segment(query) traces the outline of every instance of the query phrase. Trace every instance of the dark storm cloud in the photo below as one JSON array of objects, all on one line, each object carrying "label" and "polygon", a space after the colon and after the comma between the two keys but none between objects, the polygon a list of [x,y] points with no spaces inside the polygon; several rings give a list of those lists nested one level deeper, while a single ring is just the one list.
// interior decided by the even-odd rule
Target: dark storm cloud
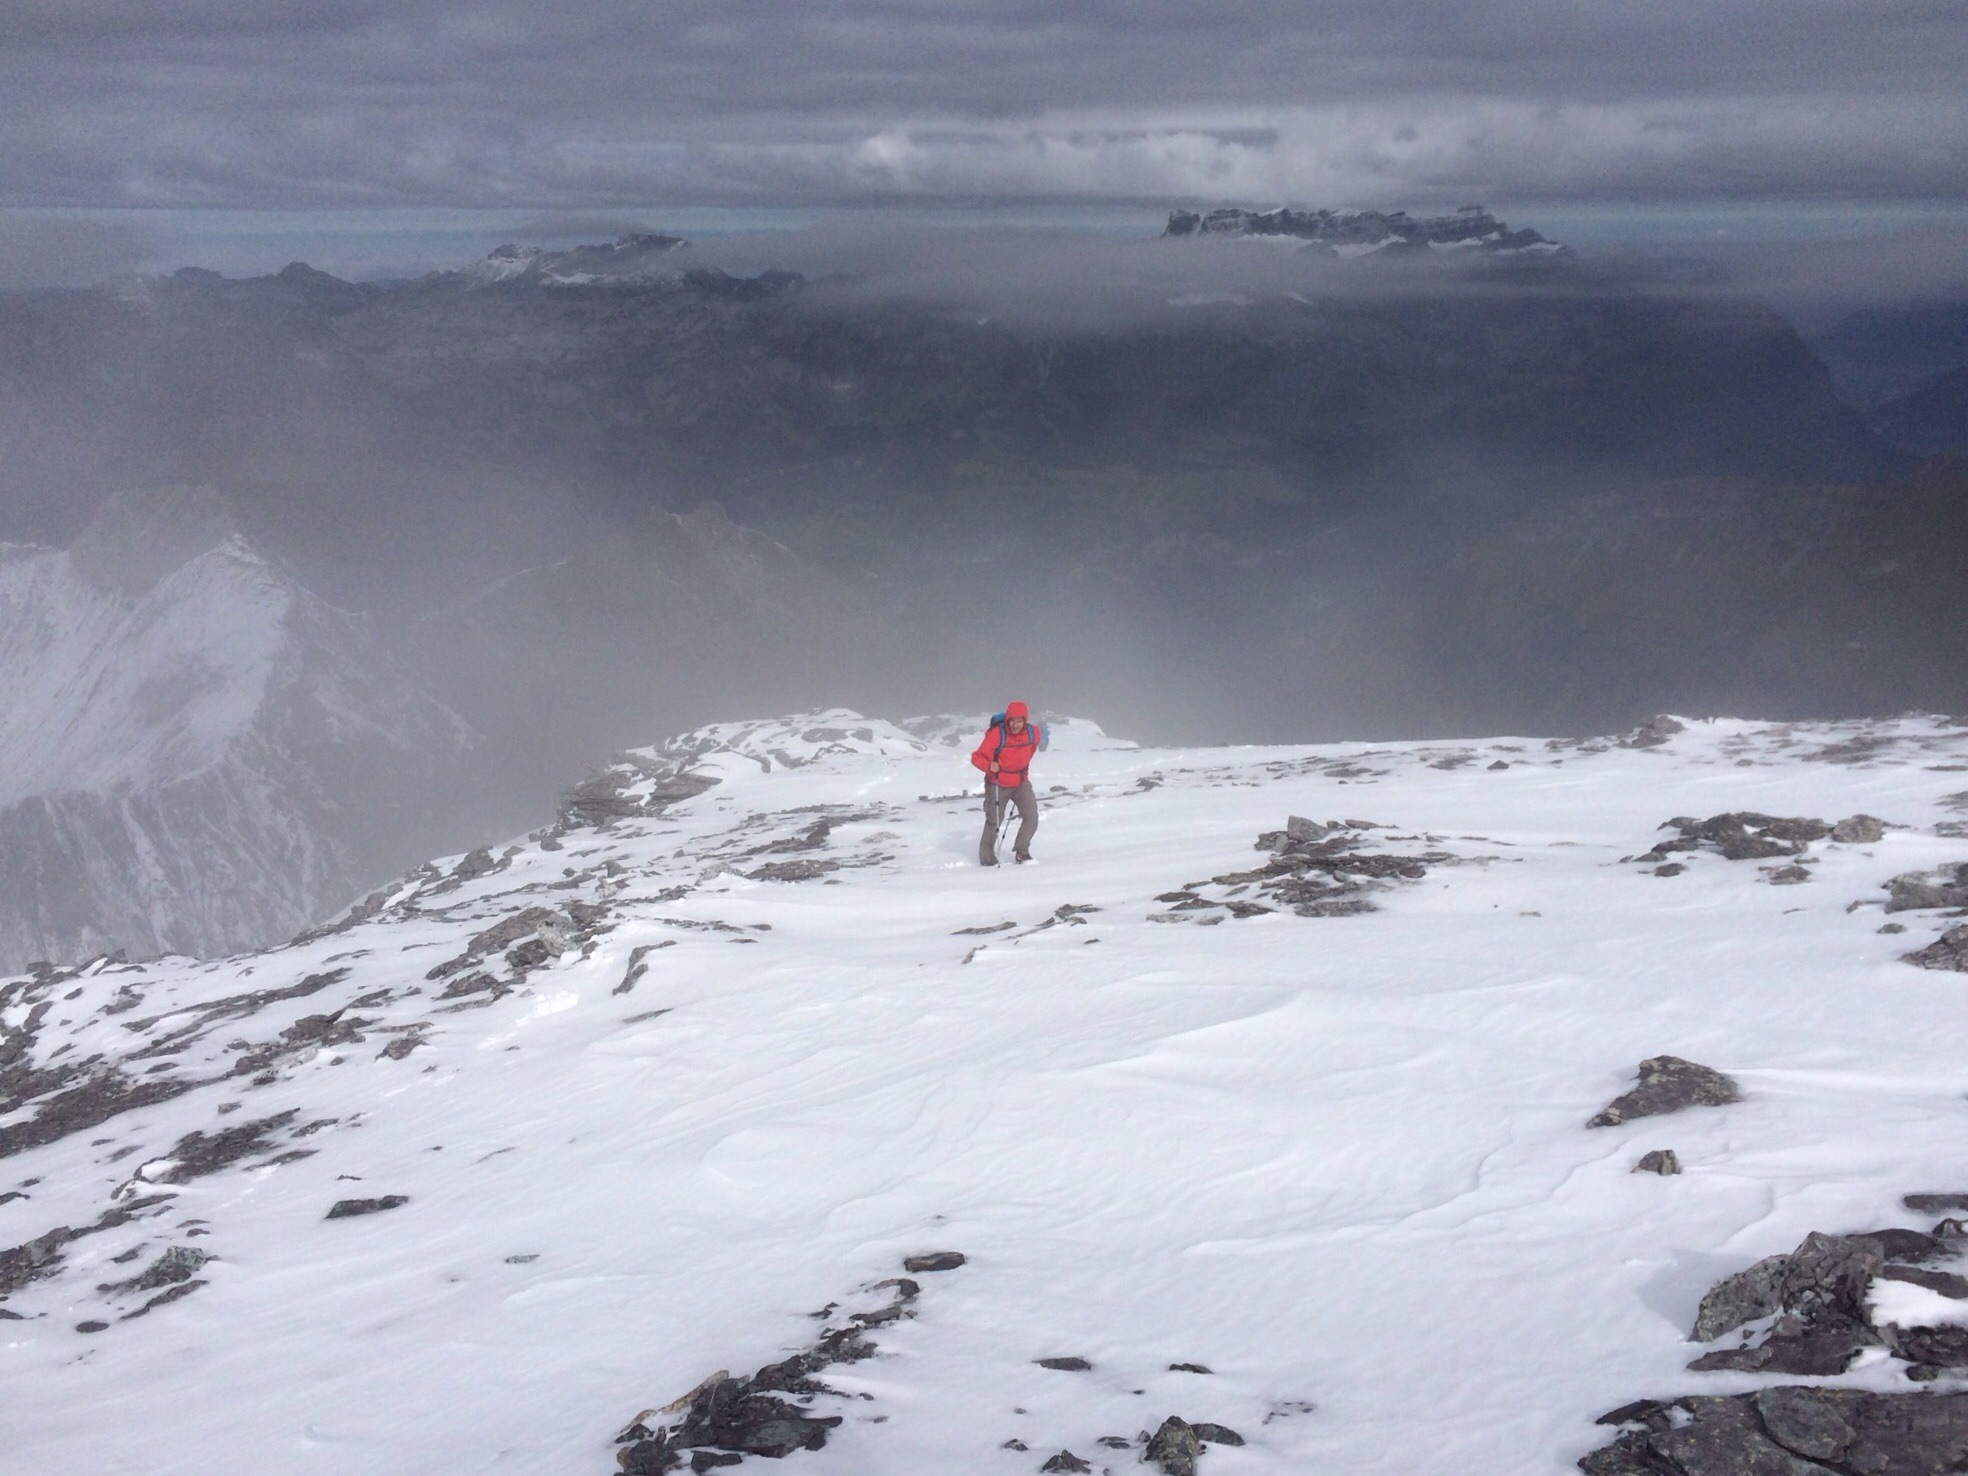
[{"label": "dark storm cloud", "polygon": [[986,5],[960,0],[578,0],[552,7],[506,0],[181,0],[16,0],[0,18],[0,204],[336,205],[430,203],[604,209],[644,203],[1073,197],[1422,202],[1468,196],[1643,198],[1662,195],[1959,196],[1968,184],[1968,23],[1957,0],[1658,0],[1584,6],[1572,0],[1215,0],[1074,0]]}]

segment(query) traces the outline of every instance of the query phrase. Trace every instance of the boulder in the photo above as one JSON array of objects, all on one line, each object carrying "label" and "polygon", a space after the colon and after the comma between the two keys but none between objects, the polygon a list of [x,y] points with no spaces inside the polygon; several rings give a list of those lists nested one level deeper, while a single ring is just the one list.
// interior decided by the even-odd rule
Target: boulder
[{"label": "boulder", "polygon": [[1178,1416],[1170,1415],[1150,1438],[1143,1459],[1158,1466],[1165,1476],[1195,1476],[1197,1461],[1202,1454],[1202,1443],[1196,1429]]},{"label": "boulder", "polygon": [[1903,961],[1928,969],[1947,971],[1968,972],[1968,923],[1947,930],[1939,939],[1923,948],[1900,955]]},{"label": "boulder", "polygon": [[1937,1476],[1962,1469],[1968,1458],[1968,1394],[1887,1394],[1812,1386],[1778,1386],[1732,1396],[1687,1396],[1670,1401],[1642,1401],[1603,1416],[1599,1422],[1626,1426],[1611,1445],[1588,1454],[1577,1463],[1590,1476],[1826,1476],[1827,1472],[1889,1473],[1893,1476]]},{"label": "boulder", "polygon": [[1639,1085],[1616,1099],[1589,1121],[1587,1127],[1604,1127],[1647,1116],[1662,1115],[1698,1105],[1716,1106],[1741,1101],[1740,1088],[1728,1077],[1708,1067],[1673,1056],[1659,1056],[1643,1060],[1638,1067]]}]

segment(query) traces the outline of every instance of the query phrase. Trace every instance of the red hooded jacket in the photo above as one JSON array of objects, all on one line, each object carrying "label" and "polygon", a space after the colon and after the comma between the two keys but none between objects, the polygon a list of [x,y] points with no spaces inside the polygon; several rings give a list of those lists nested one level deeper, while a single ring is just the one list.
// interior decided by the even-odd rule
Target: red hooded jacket
[{"label": "red hooded jacket", "polygon": [[[1028,767],[1039,746],[1039,735],[1036,727],[1027,717],[1021,733],[1013,734],[1005,723],[994,723],[988,727],[980,743],[971,756],[971,763],[1000,787],[1007,789],[1016,788],[1028,778]],[[1001,766],[996,776],[990,776],[989,767],[994,760]]]}]

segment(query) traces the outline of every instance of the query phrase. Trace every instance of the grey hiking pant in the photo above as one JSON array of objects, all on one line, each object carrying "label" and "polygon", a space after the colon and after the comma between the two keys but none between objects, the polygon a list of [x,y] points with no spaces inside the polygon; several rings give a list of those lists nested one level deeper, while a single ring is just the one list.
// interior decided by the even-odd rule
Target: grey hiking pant
[{"label": "grey hiking pant", "polygon": [[984,865],[997,865],[995,846],[997,834],[1007,806],[1015,807],[1020,817],[1013,848],[1016,855],[1022,857],[1028,856],[1031,842],[1039,823],[1036,795],[1029,777],[1014,789],[1004,789],[987,781],[984,806],[984,827],[979,849],[980,863]]}]

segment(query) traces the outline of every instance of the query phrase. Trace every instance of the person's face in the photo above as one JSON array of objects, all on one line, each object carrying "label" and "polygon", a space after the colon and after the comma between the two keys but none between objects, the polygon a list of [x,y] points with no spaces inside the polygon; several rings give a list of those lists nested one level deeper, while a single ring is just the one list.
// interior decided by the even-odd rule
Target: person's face
[{"label": "person's face", "polygon": [[1022,732],[1026,724],[1026,718],[1016,716],[1009,719],[1007,725],[1010,731],[1014,733]]}]

